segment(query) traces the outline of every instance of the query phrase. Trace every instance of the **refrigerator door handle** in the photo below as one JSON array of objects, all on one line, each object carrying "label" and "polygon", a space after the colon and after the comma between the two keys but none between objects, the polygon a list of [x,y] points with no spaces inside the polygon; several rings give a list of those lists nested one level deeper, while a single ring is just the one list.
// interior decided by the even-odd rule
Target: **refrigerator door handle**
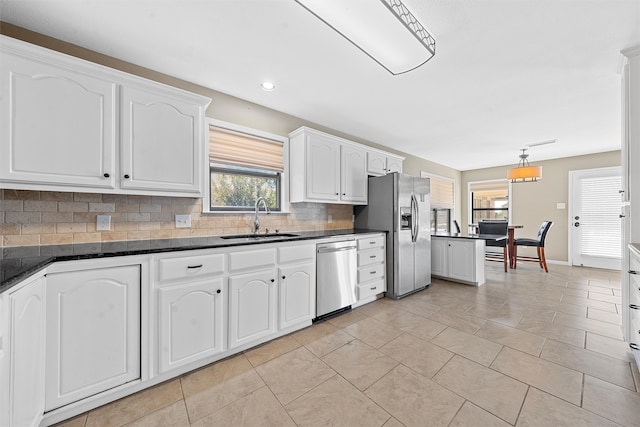
[{"label": "refrigerator door handle", "polygon": [[418,229],[418,207],[416,199],[414,194],[412,194],[411,197],[411,206],[412,222],[412,226],[411,230],[412,234],[412,242],[415,243],[417,239]]},{"label": "refrigerator door handle", "polygon": [[415,225],[415,231],[414,242],[416,242],[418,238],[420,231],[420,207],[416,197],[414,193],[413,195],[414,202],[415,208],[415,217],[414,221]]}]

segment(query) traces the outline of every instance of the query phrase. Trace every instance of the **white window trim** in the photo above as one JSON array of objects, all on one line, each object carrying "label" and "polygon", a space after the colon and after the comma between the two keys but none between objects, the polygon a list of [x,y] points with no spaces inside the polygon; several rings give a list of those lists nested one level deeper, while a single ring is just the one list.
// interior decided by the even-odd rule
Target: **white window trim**
[{"label": "white window trim", "polygon": [[[210,126],[218,127],[254,136],[281,142],[283,143],[283,158],[284,170],[281,176],[281,210],[277,212],[273,211],[272,214],[290,214],[289,195],[289,138],[240,125],[211,118],[207,118],[206,122],[208,135]],[[206,161],[205,174],[204,179],[208,186],[203,197],[203,214],[224,214],[228,215],[239,214],[254,213],[254,210],[246,211],[221,211],[211,210],[210,190],[211,182],[209,160],[209,145],[207,142],[205,157]]]}]

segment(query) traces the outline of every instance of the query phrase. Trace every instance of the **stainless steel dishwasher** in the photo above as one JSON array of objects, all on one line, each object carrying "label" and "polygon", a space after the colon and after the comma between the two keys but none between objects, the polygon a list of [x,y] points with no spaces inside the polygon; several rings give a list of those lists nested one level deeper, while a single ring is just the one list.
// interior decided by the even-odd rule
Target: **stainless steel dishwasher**
[{"label": "stainless steel dishwasher", "polygon": [[349,308],[356,302],[356,280],[357,272],[356,243],[354,239],[335,242],[317,244],[317,268],[316,317],[320,318],[337,311]]}]

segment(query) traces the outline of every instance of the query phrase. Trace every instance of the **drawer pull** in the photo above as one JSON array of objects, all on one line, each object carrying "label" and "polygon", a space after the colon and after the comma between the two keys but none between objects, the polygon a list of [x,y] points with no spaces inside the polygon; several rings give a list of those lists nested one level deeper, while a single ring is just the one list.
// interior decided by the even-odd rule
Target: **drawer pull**
[{"label": "drawer pull", "polygon": [[186,268],[190,269],[195,269],[203,267],[203,264],[198,264],[200,265],[191,265]]},{"label": "drawer pull", "polygon": [[269,280],[273,283],[274,281],[275,283],[275,279],[272,278],[272,279]]},{"label": "drawer pull", "polygon": [[639,305],[631,304],[628,306],[633,309],[640,310],[640,306]]},{"label": "drawer pull", "polygon": [[633,270],[629,270],[628,273],[631,274],[635,275],[639,274],[637,271]]},{"label": "drawer pull", "polygon": [[374,241],[370,241],[369,244],[372,245],[376,244],[376,242]]},{"label": "drawer pull", "polygon": [[371,287],[370,290],[375,290],[378,288],[376,287]]},{"label": "drawer pull", "polygon": [[370,255],[370,259],[373,259],[377,257],[376,255]]},{"label": "drawer pull", "polygon": [[370,274],[372,274],[372,275],[377,273],[377,271],[371,271]]},{"label": "drawer pull", "polygon": [[640,350],[640,346],[634,343],[629,343],[629,347],[634,350]]},{"label": "drawer pull", "polygon": [[215,292],[218,294],[222,293],[221,292],[221,290],[219,289]]}]

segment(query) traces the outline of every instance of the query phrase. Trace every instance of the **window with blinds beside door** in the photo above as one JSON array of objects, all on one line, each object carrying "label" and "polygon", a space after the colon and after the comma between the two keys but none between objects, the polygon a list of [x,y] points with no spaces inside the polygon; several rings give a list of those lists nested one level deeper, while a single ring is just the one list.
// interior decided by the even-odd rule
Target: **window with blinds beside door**
[{"label": "window with blinds beside door", "polygon": [[210,211],[242,211],[253,210],[255,202],[258,197],[264,197],[267,201],[270,209],[274,211],[282,211],[283,197],[283,176],[285,169],[285,161],[284,142],[218,126],[210,126],[209,135],[210,193]]},{"label": "window with blinds beside door", "polygon": [[431,230],[447,232],[451,231],[451,225],[453,220],[454,204],[454,180],[422,172],[421,177],[430,179],[431,222]]}]

